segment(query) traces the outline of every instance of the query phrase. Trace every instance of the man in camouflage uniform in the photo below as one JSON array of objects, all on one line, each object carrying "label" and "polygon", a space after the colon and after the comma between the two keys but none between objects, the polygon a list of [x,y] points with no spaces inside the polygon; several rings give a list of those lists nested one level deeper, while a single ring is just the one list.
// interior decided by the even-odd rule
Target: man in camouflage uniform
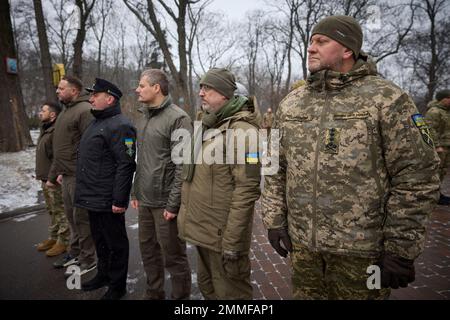
[{"label": "man in camouflage uniform", "polygon": [[[450,163],[450,155],[449,157],[450,149],[450,90],[444,90],[437,92],[435,100],[431,101],[428,105],[428,110],[425,116],[427,124],[429,125],[431,134],[435,145],[436,151],[439,154],[440,161],[439,173],[441,184],[445,176]],[[450,197],[446,196],[441,193],[438,204],[443,205],[450,205]]]},{"label": "man in camouflage uniform", "polygon": [[[262,199],[264,224],[268,230],[269,241],[281,256],[286,256],[290,250],[293,267],[293,296],[299,299],[387,299],[391,288],[404,287],[414,280],[414,261],[423,250],[427,217],[437,200],[439,184],[437,171],[438,159],[426,125],[410,97],[394,84],[378,76],[374,65],[361,50],[362,30],[356,20],[347,16],[331,16],[320,21],[313,30],[308,51],[308,66],[310,73],[306,85],[293,91],[281,102],[276,115],[274,129],[280,130],[279,160],[280,169],[277,174],[265,178],[265,188]],[[375,270],[375,277],[370,281],[369,266]]]},{"label": "man in camouflage uniform", "polygon": [[266,114],[265,112],[263,116],[262,127],[263,129],[267,129],[268,130],[268,134],[270,134],[270,131],[273,124],[273,116],[272,109],[270,108],[268,108]]},{"label": "man in camouflage uniform", "polygon": [[[199,95],[202,99],[204,113],[202,117],[203,136],[201,130],[193,133],[197,138],[193,144],[194,151],[191,155],[194,161],[183,166],[183,179],[181,205],[178,216],[179,237],[197,246],[197,279],[199,288],[205,299],[252,299],[252,287],[250,281],[250,272],[251,268],[249,256],[254,205],[260,194],[260,166],[258,153],[251,148],[247,138],[241,143],[233,139],[225,140],[227,134],[241,132],[240,137],[257,132],[260,121],[259,111],[253,98],[234,94],[236,87],[234,75],[226,69],[211,68],[201,79]],[[208,157],[214,153],[214,159]],[[252,146],[258,147],[257,141]],[[200,146],[198,154],[196,146]]]},{"label": "man in camouflage uniform", "polygon": [[38,244],[37,251],[45,251],[47,256],[51,257],[59,255],[65,252],[69,241],[70,233],[68,223],[64,211],[61,187],[59,184],[46,183],[53,178],[49,178],[49,173],[53,158],[53,138],[54,126],[57,116],[61,112],[61,108],[57,103],[47,102],[40,108],[39,117],[42,123],[42,126],[36,149],[36,179],[42,181],[42,187],[47,210],[50,216],[50,221],[49,232],[50,238]]}]

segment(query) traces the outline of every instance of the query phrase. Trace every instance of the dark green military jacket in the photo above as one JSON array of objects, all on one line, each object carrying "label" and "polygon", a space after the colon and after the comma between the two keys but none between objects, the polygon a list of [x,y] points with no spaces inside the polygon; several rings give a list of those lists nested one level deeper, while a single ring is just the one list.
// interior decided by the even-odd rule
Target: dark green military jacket
[{"label": "dark green military jacket", "polygon": [[172,141],[172,135],[176,129],[184,129],[192,133],[192,123],[191,119],[187,113],[179,107],[172,103],[171,99],[167,97],[160,106],[154,107],[145,106],[137,109],[143,115],[136,120],[137,136],[137,167],[132,192],[132,198],[139,200],[141,206],[145,206],[153,208],[164,208],[173,213],[177,213],[180,208],[182,176],[181,178],[182,165],[174,163],[171,158],[172,149],[177,145],[178,141]]},{"label": "dark green military jacket", "polygon": [[78,147],[83,133],[92,121],[94,118],[90,111],[92,106],[89,102],[89,95],[87,92],[83,92],[75,101],[67,104],[56,120],[53,143],[54,160],[50,172],[49,179],[52,183],[56,182],[56,177],[61,174],[71,176],[75,176],[76,170],[76,164]]},{"label": "dark green military jacket", "polygon": [[[249,145],[249,140],[235,144],[233,138],[227,141],[226,133],[236,132],[242,139],[245,132],[257,135],[261,118],[255,100],[245,98],[246,102],[242,109],[233,115],[220,121],[209,130],[203,134],[201,157],[197,156],[195,168],[192,181],[184,181],[182,189],[182,200],[178,220],[179,237],[191,243],[217,252],[228,251],[234,251],[244,255],[248,253],[250,248],[254,207],[255,201],[260,197],[260,167],[257,154],[258,142],[253,143],[254,151]],[[227,161],[227,156],[232,156],[233,161]]]},{"label": "dark green military jacket", "polygon": [[287,226],[294,245],[308,246],[311,250],[367,257],[377,257],[383,251],[389,251],[399,256],[412,259],[417,257],[424,248],[426,222],[439,196],[438,158],[425,123],[410,97],[394,84],[378,76],[374,65],[360,59],[350,72],[344,74],[327,70],[323,70],[311,75],[306,86],[293,91],[280,103],[275,119],[274,129],[279,129],[281,135],[279,150],[280,168],[277,174],[265,177],[265,188],[262,199],[264,224],[268,229]]},{"label": "dark green military jacket", "polygon": [[36,179],[44,181],[47,181],[50,169],[52,164],[53,158],[53,142],[52,144],[55,121],[47,123],[43,123],[41,129],[37,144],[36,151],[36,163],[35,167]]}]

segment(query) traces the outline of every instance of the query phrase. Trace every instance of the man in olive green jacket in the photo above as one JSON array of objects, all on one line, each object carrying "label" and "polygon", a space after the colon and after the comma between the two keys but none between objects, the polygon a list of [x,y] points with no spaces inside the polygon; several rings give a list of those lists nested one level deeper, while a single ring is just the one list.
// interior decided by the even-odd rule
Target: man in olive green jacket
[{"label": "man in olive green jacket", "polygon": [[179,237],[197,246],[198,253],[197,268],[197,277],[199,288],[205,299],[252,299],[252,287],[250,283],[250,265],[249,254],[252,230],[252,223],[255,201],[260,197],[260,163],[257,149],[258,141],[252,143],[245,139],[236,143],[233,139],[226,139],[232,134],[242,137],[247,134],[256,136],[260,121],[259,111],[253,99],[242,95],[233,95],[236,88],[234,76],[228,70],[213,68],[207,72],[200,82],[200,95],[203,105],[202,128],[208,130],[203,135],[195,131],[191,164],[184,164],[181,208],[178,217]]},{"label": "man in olive green jacket", "polygon": [[56,256],[65,252],[69,241],[70,233],[68,223],[64,211],[61,186],[55,183],[54,187],[50,187],[46,184],[49,179],[49,173],[53,160],[53,136],[56,120],[58,115],[61,111],[59,104],[51,102],[47,102],[42,105],[39,117],[42,123],[42,126],[36,149],[36,179],[42,181],[42,187],[47,210],[50,216],[50,225],[48,229],[50,237],[38,244],[37,251],[45,251],[47,256]]},{"label": "man in olive green jacket", "polygon": [[[443,90],[436,93],[436,100],[431,101],[428,105],[428,109],[425,117],[426,121],[430,128],[430,130],[434,143],[437,154],[438,153],[440,160],[439,173],[441,184],[446,174],[447,169],[450,164],[450,90]],[[450,205],[450,197],[443,195],[441,192],[438,204],[443,205]]]},{"label": "man in olive green jacket", "polygon": [[177,146],[177,142],[172,140],[172,135],[175,131],[184,129],[188,133],[192,131],[191,119],[184,110],[172,103],[169,93],[169,84],[167,76],[164,72],[158,69],[150,69],[143,72],[136,92],[140,95],[138,100],[146,105],[137,110],[143,114],[136,120],[137,136],[137,168],[132,193],[131,207],[139,210],[139,244],[145,271],[147,276],[147,287],[143,299],[165,299],[164,282],[164,267],[170,274],[172,288],[171,299],[189,299],[191,288],[191,273],[186,253],[186,244],[178,238],[177,217],[180,205],[182,179],[181,174],[182,168],[181,164],[176,165],[171,158],[172,150]]},{"label": "man in olive green jacket", "polygon": [[76,181],[75,178],[78,147],[83,133],[93,119],[91,112],[92,105],[89,102],[89,94],[84,90],[81,82],[78,78],[70,76],[65,76],[60,82],[56,91],[58,98],[65,107],[56,121],[53,142],[54,160],[50,171],[48,185],[52,187],[56,182],[62,185],[63,197],[65,211],[70,228],[71,237],[68,254],[54,263],[54,267],[58,268],[67,267],[71,264],[80,264],[81,275],[92,270],[96,266],[95,249],[90,228],[88,212],[84,209],[74,207],[74,197]]}]

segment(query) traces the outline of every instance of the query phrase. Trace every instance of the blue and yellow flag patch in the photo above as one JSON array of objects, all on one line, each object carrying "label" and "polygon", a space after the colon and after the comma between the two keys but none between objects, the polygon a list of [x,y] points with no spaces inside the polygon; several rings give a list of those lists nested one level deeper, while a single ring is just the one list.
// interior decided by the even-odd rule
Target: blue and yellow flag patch
[{"label": "blue and yellow flag patch", "polygon": [[258,164],[259,160],[259,153],[257,152],[255,153],[246,153],[245,160],[247,164]]},{"label": "blue and yellow flag patch", "polygon": [[411,116],[412,119],[415,125],[419,130],[422,137],[425,143],[431,147],[434,147],[434,143],[431,137],[431,134],[429,129],[422,114],[418,113],[420,114],[415,114]]},{"label": "blue and yellow flag patch", "polygon": [[127,153],[131,158],[134,154],[133,146],[134,142],[132,138],[126,138],[124,139],[125,143],[125,144],[127,148],[126,154]]}]

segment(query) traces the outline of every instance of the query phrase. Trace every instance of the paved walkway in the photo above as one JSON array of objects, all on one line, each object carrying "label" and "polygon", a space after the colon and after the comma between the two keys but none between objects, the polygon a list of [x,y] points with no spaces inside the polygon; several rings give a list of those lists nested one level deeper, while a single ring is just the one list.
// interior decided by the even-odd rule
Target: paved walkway
[{"label": "paved walkway", "polygon": [[[390,299],[394,300],[407,299],[435,300],[450,299],[450,207],[442,206],[437,206],[433,212],[428,224],[425,251],[416,261],[416,280],[406,288],[392,290]],[[258,202],[254,222],[252,240],[251,260],[252,266],[252,283],[254,290],[254,299],[292,299],[290,279],[291,269],[290,260],[281,258],[273,249],[267,239],[267,233],[263,226],[259,212],[260,208]]]}]

